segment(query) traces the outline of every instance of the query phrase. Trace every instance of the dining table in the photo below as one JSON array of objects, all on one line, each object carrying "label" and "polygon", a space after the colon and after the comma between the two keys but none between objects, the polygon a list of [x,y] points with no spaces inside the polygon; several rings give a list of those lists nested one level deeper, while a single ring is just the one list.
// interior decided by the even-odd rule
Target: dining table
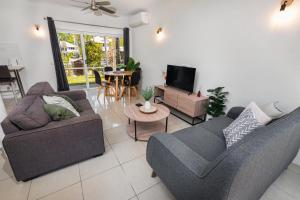
[{"label": "dining table", "polygon": [[21,96],[24,97],[25,95],[25,93],[22,82],[20,75],[20,71],[24,70],[26,68],[23,66],[10,66],[8,67],[9,71],[13,73],[16,79],[19,89]]},{"label": "dining table", "polygon": [[[120,100],[119,90],[120,78],[128,77],[129,82],[131,82],[131,78],[133,73],[132,71],[106,71],[108,72],[104,72],[104,75],[109,77],[109,81],[108,79],[109,83],[111,79],[114,79],[115,81],[115,99],[116,101]],[[129,95],[130,97],[130,93],[129,91]]]}]

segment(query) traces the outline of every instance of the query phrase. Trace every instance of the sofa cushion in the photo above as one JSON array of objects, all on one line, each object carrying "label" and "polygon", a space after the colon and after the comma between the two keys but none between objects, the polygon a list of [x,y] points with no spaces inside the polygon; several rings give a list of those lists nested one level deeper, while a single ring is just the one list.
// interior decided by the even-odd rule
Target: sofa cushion
[{"label": "sofa cushion", "polygon": [[29,130],[37,128],[44,126],[50,122],[51,120],[46,112],[45,112],[43,107],[44,103],[42,99],[38,96],[25,96],[22,100],[8,116],[9,120],[18,127],[23,130]]},{"label": "sofa cushion", "polygon": [[66,108],[58,105],[52,104],[44,104],[44,110],[46,111],[53,121],[59,121],[68,119],[76,117],[76,116],[73,112]]},{"label": "sofa cushion", "polygon": [[81,109],[80,115],[82,116],[84,115],[95,114],[95,113],[91,106],[89,102],[89,100],[85,99],[76,101],[75,102]]},{"label": "sofa cushion", "polygon": [[27,95],[38,95],[40,96],[54,93],[55,92],[48,82],[40,82],[35,84],[28,90]]},{"label": "sofa cushion", "polygon": [[251,109],[246,109],[235,121],[226,128],[223,130],[226,141],[226,145],[228,149],[229,148],[236,143],[241,140],[247,135],[254,131],[256,129],[263,126],[263,124],[257,120],[253,113]]},{"label": "sofa cushion", "polygon": [[68,109],[72,112],[77,116],[80,116],[79,112],[77,112],[77,110],[73,107],[71,103],[70,103],[65,99],[63,97],[57,96],[49,96],[45,95],[44,94],[43,99],[47,104],[52,104],[64,107],[64,108]]},{"label": "sofa cushion", "polygon": [[189,128],[181,130],[173,134],[174,136],[185,144],[189,147],[194,151],[199,154],[205,159],[209,161],[213,160],[222,153],[226,150],[226,146],[225,139],[222,139],[216,135],[200,126],[194,126]]},{"label": "sofa cushion", "polygon": [[205,129],[206,129],[219,137],[224,140],[225,139],[223,133],[223,129],[224,129],[230,125],[234,120],[228,117],[224,116],[220,116],[207,121],[207,122],[198,125],[201,127]]}]

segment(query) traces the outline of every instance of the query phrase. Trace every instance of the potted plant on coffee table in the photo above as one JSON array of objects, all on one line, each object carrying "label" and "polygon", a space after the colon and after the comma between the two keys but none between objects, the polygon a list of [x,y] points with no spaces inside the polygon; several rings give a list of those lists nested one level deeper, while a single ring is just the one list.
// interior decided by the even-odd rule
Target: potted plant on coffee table
[{"label": "potted plant on coffee table", "polygon": [[145,104],[144,107],[146,110],[150,110],[151,109],[151,105],[150,101],[154,94],[154,90],[153,87],[147,87],[143,90],[142,91],[142,95],[145,100]]}]

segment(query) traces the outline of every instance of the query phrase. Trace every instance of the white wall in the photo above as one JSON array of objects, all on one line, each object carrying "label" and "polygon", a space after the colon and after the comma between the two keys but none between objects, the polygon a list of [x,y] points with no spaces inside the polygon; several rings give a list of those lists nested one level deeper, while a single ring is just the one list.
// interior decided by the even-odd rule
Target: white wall
[{"label": "white wall", "polygon": [[[43,3],[33,2],[25,0],[16,0],[10,1],[1,2],[0,9],[0,43],[8,43],[17,44],[20,50],[20,54],[22,58],[22,63],[27,67],[21,74],[24,84],[25,89],[27,89],[33,84],[39,81],[48,81],[56,89],[56,78],[48,30],[47,23],[43,18],[49,16],[56,19],[102,25],[121,27],[127,26],[127,18],[122,17],[116,18],[104,16],[98,17],[91,14],[84,14],[79,8],[58,6],[59,5]],[[44,33],[41,37],[37,37],[34,33],[34,24],[38,24],[42,27],[40,31]],[[91,27],[82,26],[82,29],[91,29]],[[72,29],[72,26],[66,24],[66,28]],[[64,28],[64,24],[60,24],[58,28]]]},{"label": "white wall", "polygon": [[[137,28],[134,31],[133,41],[134,57],[142,62],[143,74],[143,85],[163,84],[162,71],[166,69],[166,64],[188,65],[197,67],[197,75],[195,85],[195,90],[199,89],[204,92],[209,88],[220,86],[225,86],[230,93],[228,107],[239,105],[245,106],[251,101],[255,101],[259,104],[275,101],[279,101],[282,108],[288,112],[300,105],[300,58],[300,2],[295,0],[292,8],[288,8],[289,11],[296,10],[296,15],[293,20],[275,26],[272,20],[275,14],[279,14],[280,0],[255,0],[249,1],[231,0],[223,1],[175,0],[163,0],[148,10],[151,16],[150,25]],[[163,29],[164,37],[160,42],[156,37],[155,31],[160,25]]]}]

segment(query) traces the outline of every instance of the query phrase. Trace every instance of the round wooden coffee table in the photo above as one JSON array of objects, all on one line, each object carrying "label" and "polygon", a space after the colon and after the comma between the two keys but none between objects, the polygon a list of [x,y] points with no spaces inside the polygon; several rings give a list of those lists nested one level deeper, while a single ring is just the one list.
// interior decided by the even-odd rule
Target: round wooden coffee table
[{"label": "round wooden coffee table", "polygon": [[[143,113],[139,110],[139,107],[134,104],[127,106],[124,110],[124,114],[128,117],[129,121],[128,129],[127,131],[130,137],[134,138],[136,142],[137,141],[148,141],[151,135],[163,130],[167,133],[168,123],[168,118],[170,114],[170,110],[165,106],[160,104],[151,104],[157,108],[157,112],[151,114],[147,114]],[[160,121],[164,119],[165,119],[165,124]],[[133,120],[134,122],[132,125],[129,120]],[[139,122],[138,124],[136,123]]]}]

